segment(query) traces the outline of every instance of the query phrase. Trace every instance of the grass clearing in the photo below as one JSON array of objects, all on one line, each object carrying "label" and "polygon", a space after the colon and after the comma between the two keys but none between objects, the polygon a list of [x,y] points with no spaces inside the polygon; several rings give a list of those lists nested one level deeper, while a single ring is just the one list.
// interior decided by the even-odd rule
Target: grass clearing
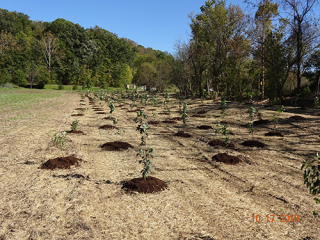
[{"label": "grass clearing", "polygon": [[[152,161],[154,169],[150,175],[165,181],[170,186],[167,190],[153,194],[127,194],[121,189],[122,183],[136,177],[141,177],[141,166],[136,155],[140,145],[140,138],[133,120],[136,116],[136,112],[127,112],[131,103],[126,103],[121,108],[116,102],[113,116],[119,120],[118,126],[126,131],[120,135],[114,130],[98,129],[101,126],[112,122],[103,115],[96,114],[86,99],[83,107],[89,108],[82,117],[75,118],[70,115],[78,112],[80,94],[64,92],[59,97],[43,99],[33,109],[22,109],[15,111],[18,116],[33,113],[32,119],[24,118],[4,122],[0,127],[0,178],[1,186],[0,211],[0,238],[13,239],[191,239],[317,239],[320,219],[313,217],[312,211],[320,211],[303,183],[303,171],[300,170],[302,162],[319,150],[319,110],[302,110],[288,106],[279,121],[284,137],[264,137],[265,133],[273,129],[273,123],[255,127],[255,139],[267,144],[266,148],[247,148],[240,143],[251,138],[245,127],[249,119],[247,112],[248,106],[240,103],[229,103],[223,122],[233,133],[231,140],[236,148],[212,147],[206,142],[218,138],[213,129],[201,130],[196,127],[203,124],[203,118],[191,117],[202,109],[207,111],[206,124],[213,126],[220,120],[219,102],[188,100],[188,125],[182,129],[183,121],[173,124],[161,122],[179,116],[178,101],[173,101],[170,116],[162,115],[163,107],[151,110],[154,106],[144,106],[144,112],[151,118],[153,112],[157,112],[160,124],[150,126],[148,141],[155,151]],[[44,170],[37,168],[50,159],[62,156],[61,150],[49,144],[50,140],[46,133],[54,130],[58,132],[70,129],[70,123],[76,119],[80,121],[79,129],[86,135],[67,135],[64,155],[77,157],[84,160],[80,165],[69,169],[53,170]],[[102,151],[100,145],[112,141],[125,141],[135,147],[124,151]],[[212,157],[220,153],[225,153],[238,157],[243,161],[236,165],[229,165],[219,162],[212,161]],[[272,120],[277,107],[266,107],[255,105],[266,119]],[[172,136],[180,129],[193,136],[187,138]],[[304,116],[305,120],[290,120],[289,117],[297,114]],[[108,113],[108,107],[105,103],[103,110]],[[1,132],[7,130],[11,131],[5,134]]]}]

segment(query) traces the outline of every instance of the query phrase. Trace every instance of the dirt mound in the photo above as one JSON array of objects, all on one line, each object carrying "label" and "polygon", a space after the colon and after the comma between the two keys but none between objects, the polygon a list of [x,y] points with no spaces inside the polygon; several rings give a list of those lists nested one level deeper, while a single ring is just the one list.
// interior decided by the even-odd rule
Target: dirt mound
[{"label": "dirt mound", "polygon": [[205,114],[209,111],[204,110],[200,110],[202,111],[197,112],[197,114]]},{"label": "dirt mound", "polygon": [[93,108],[95,112],[96,110],[98,112],[99,111],[103,111],[103,109],[101,108]]},{"label": "dirt mound", "polygon": [[206,116],[198,114],[193,114],[195,115],[191,115],[191,117],[197,117],[204,118]]},{"label": "dirt mound", "polygon": [[264,136],[276,136],[283,137],[284,136],[283,133],[279,132],[272,131],[264,134],[266,135]]},{"label": "dirt mound", "polygon": [[79,165],[78,161],[84,161],[81,159],[79,159],[72,156],[67,156],[69,157],[60,157],[48,160],[39,168],[42,169],[51,169],[49,170],[58,169],[68,169],[73,165]]},{"label": "dirt mound", "polygon": [[160,121],[149,121],[148,124],[155,125],[160,123]]},{"label": "dirt mound", "polygon": [[182,122],[182,117],[173,117],[175,118],[171,118],[168,120],[176,121],[180,121],[181,120]]},{"label": "dirt mound", "polygon": [[200,125],[202,126],[197,126],[198,129],[204,130],[213,129],[211,126],[207,125]]},{"label": "dirt mound", "polygon": [[165,120],[161,122],[165,123],[178,123],[176,121],[170,120]]},{"label": "dirt mound", "polygon": [[156,111],[158,109],[148,109],[148,111]]},{"label": "dirt mound", "polygon": [[298,120],[303,120],[307,119],[303,117],[298,115],[294,115],[294,116],[289,117],[289,119],[296,120],[300,121]]},{"label": "dirt mound", "polygon": [[132,148],[134,147],[130,144],[126,142],[116,141],[114,142],[106,142],[105,144],[101,145],[101,147],[103,150],[112,151],[118,151],[127,150],[128,148]]},{"label": "dirt mound", "polygon": [[101,129],[114,129],[118,130],[118,128],[112,125],[104,125],[98,128]]},{"label": "dirt mound", "polygon": [[104,112],[96,112],[96,114],[107,114]]},{"label": "dirt mound", "polygon": [[147,193],[153,193],[161,191],[167,188],[168,187],[166,183],[163,181],[159,179],[154,177],[148,176],[146,179],[146,180],[143,178],[135,178],[125,183],[124,183],[122,188],[126,189],[129,192],[136,191],[134,192]]},{"label": "dirt mound", "polygon": [[192,136],[190,134],[186,133],[183,132],[185,131],[179,131],[175,134],[173,135],[175,136],[187,138],[190,138]]},{"label": "dirt mound", "polygon": [[173,133],[169,131],[160,131],[160,133],[164,133],[171,134]]},{"label": "dirt mound", "polygon": [[210,141],[207,143],[211,146],[219,146],[229,148],[233,148],[235,147],[233,143],[229,143],[226,147],[226,145],[222,140],[218,139],[215,139]]},{"label": "dirt mound", "polygon": [[225,163],[226,164],[234,165],[239,163],[243,161],[238,157],[229,155],[225,153],[220,153],[212,157],[212,161],[221,162]]},{"label": "dirt mound", "polygon": [[84,116],[84,114],[73,114],[70,116]]},{"label": "dirt mound", "polygon": [[74,110],[86,110],[83,108],[77,108]]},{"label": "dirt mound", "polygon": [[253,126],[257,126],[267,124],[271,122],[268,120],[257,120],[259,121],[255,121],[253,122]]},{"label": "dirt mound", "polygon": [[164,113],[157,113],[160,115],[169,115],[171,113],[166,113],[168,112]]},{"label": "dirt mound", "polygon": [[264,143],[258,141],[252,140],[250,141],[246,141],[240,144],[244,145],[242,146],[253,147],[257,147],[262,148],[266,146]]},{"label": "dirt mound", "polygon": [[85,135],[83,131],[79,130],[70,130],[72,131],[67,131],[68,134],[81,134]]}]

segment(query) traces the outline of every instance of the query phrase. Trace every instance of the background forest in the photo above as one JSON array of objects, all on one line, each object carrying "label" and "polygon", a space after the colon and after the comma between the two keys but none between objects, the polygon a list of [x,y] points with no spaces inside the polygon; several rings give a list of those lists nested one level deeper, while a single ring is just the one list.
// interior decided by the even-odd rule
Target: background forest
[{"label": "background forest", "polygon": [[318,96],[320,79],[319,20],[316,14],[319,4],[317,0],[282,0],[272,1],[266,0],[254,1],[247,0],[246,14],[239,6],[227,5],[225,1],[215,0],[207,0],[200,9],[200,14],[190,14],[190,39],[186,42],[176,41],[174,57],[169,53],[144,47],[127,38],[120,38],[115,34],[97,26],[87,29],[64,19],[58,19],[52,22],[31,21],[27,15],[0,9],[0,84],[11,83],[21,86],[35,86],[42,88],[49,83],[58,84],[62,89],[64,85],[86,88],[97,86],[102,88],[111,87],[124,87],[128,84],[147,85],[147,89],[154,88],[161,92],[170,84],[174,85],[186,96],[212,97],[210,98],[225,97],[231,100],[247,98],[269,98],[271,102],[277,99],[283,102],[288,95],[298,98],[309,96]]}]

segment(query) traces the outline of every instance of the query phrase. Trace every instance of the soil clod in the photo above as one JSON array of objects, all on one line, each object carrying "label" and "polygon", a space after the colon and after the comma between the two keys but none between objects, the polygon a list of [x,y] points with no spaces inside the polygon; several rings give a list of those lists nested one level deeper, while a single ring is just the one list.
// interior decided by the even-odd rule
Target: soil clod
[{"label": "soil clod", "polygon": [[218,162],[222,162],[226,164],[234,165],[239,163],[243,161],[239,158],[240,157],[228,155],[227,153],[220,153],[212,157],[212,160]]},{"label": "soil clod", "polygon": [[264,134],[266,135],[264,136],[273,136],[284,137],[283,133],[279,132],[272,131]]},{"label": "soil clod", "polygon": [[244,145],[242,146],[253,147],[257,147],[262,148],[266,146],[267,145],[263,143],[258,141],[252,140],[250,141],[246,141],[240,144]]},{"label": "soil clod", "polygon": [[218,139],[215,139],[210,141],[207,143],[211,146],[215,146],[213,147],[218,146],[219,146],[227,148],[233,148],[235,147],[233,143],[230,143],[226,145],[222,140]]},{"label": "soil clod", "polygon": [[122,188],[127,190],[129,192],[133,192],[131,191],[142,193],[153,193],[161,191],[167,188],[168,187],[166,183],[163,181],[159,179],[154,177],[148,176],[146,179],[142,178],[136,178],[132,179],[129,181],[124,183]]},{"label": "soil clod", "polygon": [[183,132],[185,131],[179,131],[175,134],[173,135],[175,136],[187,138],[190,138],[192,136],[190,134],[186,133]]},{"label": "soil clod", "polygon": [[48,160],[39,168],[42,169],[51,169],[49,170],[58,169],[68,169],[73,165],[79,165],[78,161],[82,161],[84,160],[71,156],[67,156],[69,157],[60,157]]},{"label": "soil clod", "polygon": [[105,144],[101,145],[101,147],[103,150],[112,151],[121,151],[129,149],[127,148],[132,148],[134,147],[130,144],[126,142],[116,141],[114,142],[106,142]]},{"label": "soil clod", "polygon": [[202,126],[198,126],[197,128],[203,130],[213,129],[211,126],[207,125],[200,125]]},{"label": "soil clod", "polygon": [[118,128],[112,125],[104,125],[98,128],[101,129],[114,129],[118,130]]}]

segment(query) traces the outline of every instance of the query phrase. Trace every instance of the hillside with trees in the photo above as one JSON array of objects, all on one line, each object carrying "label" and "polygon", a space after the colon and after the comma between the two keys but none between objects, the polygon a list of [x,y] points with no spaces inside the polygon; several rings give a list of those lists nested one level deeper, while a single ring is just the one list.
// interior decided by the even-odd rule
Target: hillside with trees
[{"label": "hillside with trees", "polygon": [[[158,80],[168,77],[169,70],[164,68],[168,66],[168,62],[172,62],[173,58],[170,54],[149,48],[145,48],[131,40],[118,37],[117,34],[110,32],[97,26],[87,29],[64,19],[57,19],[52,22],[31,21],[28,16],[22,13],[14,12],[10,12],[4,9],[0,9],[0,67],[0,85],[9,82],[21,86],[32,85],[42,88],[48,83],[61,85],[73,85],[77,87],[89,88],[93,86],[103,87],[124,87],[132,82],[133,77],[136,75],[137,82],[144,84],[143,78],[139,75],[146,65],[154,69],[152,78],[156,76]],[[165,88],[159,85],[158,88]]]},{"label": "hillside with trees", "polygon": [[0,9],[0,84],[10,82],[20,86],[35,85],[41,88],[48,83],[86,88],[97,86],[102,88],[109,87],[123,87],[128,84],[147,85],[148,89],[155,88],[159,91],[164,91],[165,87],[171,84],[175,85],[184,96],[194,96],[212,98],[224,97],[233,100],[252,98],[276,100],[284,102],[287,96],[302,98],[314,92],[317,97],[319,93],[320,76],[319,21],[315,13],[320,4],[318,0],[299,1],[295,0],[245,0],[248,6],[247,13],[238,6],[226,4],[225,0],[207,0],[200,9],[200,14],[189,14],[191,35],[188,41],[176,41],[174,57],[169,53],[144,47],[127,38],[120,38],[115,34],[97,26],[87,29],[64,19],[57,19],[52,22],[31,21],[27,15]]}]

